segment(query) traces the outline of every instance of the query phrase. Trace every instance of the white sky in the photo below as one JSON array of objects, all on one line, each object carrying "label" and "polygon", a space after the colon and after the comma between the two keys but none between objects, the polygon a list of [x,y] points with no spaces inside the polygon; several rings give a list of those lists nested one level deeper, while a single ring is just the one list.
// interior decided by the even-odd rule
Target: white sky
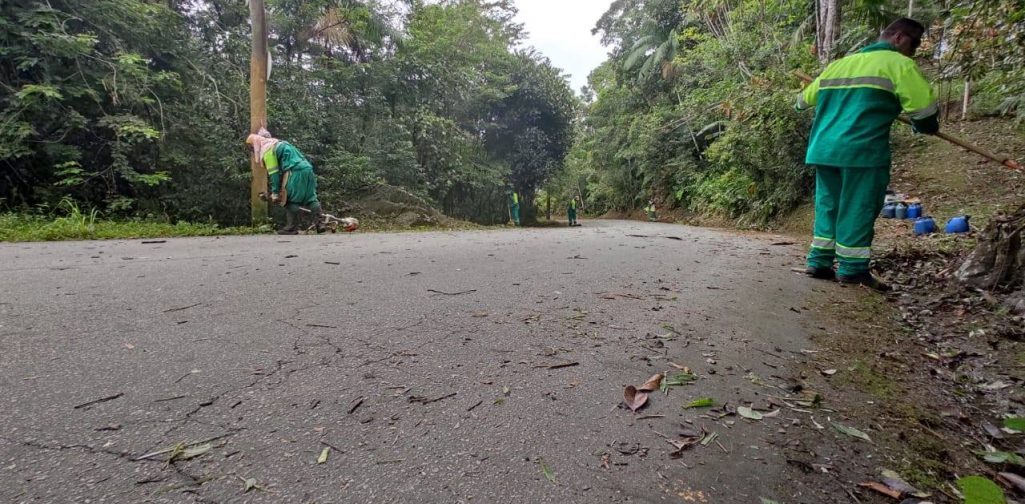
[{"label": "white sky", "polygon": [[598,20],[611,4],[611,0],[514,0],[519,11],[517,21],[522,22],[529,36],[526,44],[534,47],[550,59],[554,65],[570,75],[571,88],[578,93],[587,82],[587,75],[607,58],[607,51],[600,43],[598,36],[592,36],[591,31]]}]

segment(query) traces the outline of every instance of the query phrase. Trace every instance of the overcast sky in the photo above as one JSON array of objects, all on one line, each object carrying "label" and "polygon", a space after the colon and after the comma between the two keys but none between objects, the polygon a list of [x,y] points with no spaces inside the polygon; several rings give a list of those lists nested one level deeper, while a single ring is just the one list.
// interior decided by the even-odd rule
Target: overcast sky
[{"label": "overcast sky", "polygon": [[606,59],[607,51],[600,43],[598,37],[591,34],[592,29],[598,20],[611,4],[611,0],[515,0],[519,12],[517,20],[523,23],[529,35],[527,44],[533,46],[549,58],[556,67],[563,69],[564,73],[571,74],[571,86],[576,93],[586,84],[589,73]]}]

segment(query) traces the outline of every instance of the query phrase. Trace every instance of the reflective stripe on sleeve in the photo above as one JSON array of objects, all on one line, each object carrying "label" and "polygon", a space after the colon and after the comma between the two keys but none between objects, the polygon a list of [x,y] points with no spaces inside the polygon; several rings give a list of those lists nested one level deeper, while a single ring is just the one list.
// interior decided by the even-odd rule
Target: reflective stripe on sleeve
[{"label": "reflective stripe on sleeve", "polygon": [[934,115],[938,113],[939,109],[938,107],[938,103],[934,101],[928,106],[924,108],[917,110],[908,112],[908,116],[912,119],[917,120],[925,119]]}]

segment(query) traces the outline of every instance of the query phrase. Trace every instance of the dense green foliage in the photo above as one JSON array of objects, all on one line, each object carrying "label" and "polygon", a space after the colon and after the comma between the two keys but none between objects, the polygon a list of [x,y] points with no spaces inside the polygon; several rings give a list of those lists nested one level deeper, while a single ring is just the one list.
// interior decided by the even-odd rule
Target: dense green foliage
[{"label": "dense green foliage", "polygon": [[[510,3],[460,0],[427,3],[342,0],[268,0],[273,73],[268,88],[269,129],[300,147],[314,164],[321,179],[322,198],[329,206],[340,205],[347,194],[381,181],[401,186],[438,204],[446,213],[489,223],[505,221],[507,185],[530,195],[556,171],[572,142],[572,122],[577,104],[563,77],[542,55],[515,49],[522,36]],[[142,215],[233,224],[248,220],[248,157],[242,141],[248,129],[249,12],[245,0],[49,0],[14,0],[0,3],[0,204],[9,210],[51,205],[68,196],[107,215]]]},{"label": "dense green foliage", "polygon": [[[568,159],[569,171],[553,189],[565,197],[583,192],[592,211],[632,210],[654,198],[662,207],[722,216],[750,225],[759,225],[800,203],[812,190],[812,172],[803,162],[811,115],[792,110],[800,83],[791,72],[798,69],[814,74],[822,69],[815,52],[815,3],[799,0],[616,0],[594,29],[610,49],[610,59],[590,75],[590,102],[577,141]],[[938,81],[959,82],[968,77],[989,79],[977,90],[985,96],[1006,96],[983,112],[1013,112],[1025,96],[1022,81],[1025,6],[1020,2],[914,1],[915,16],[932,29],[919,54],[922,66]],[[907,1],[868,0],[838,2],[845,12],[832,57],[840,57],[873,41],[886,23],[906,13]],[[945,98],[958,103],[959,95]]]}]

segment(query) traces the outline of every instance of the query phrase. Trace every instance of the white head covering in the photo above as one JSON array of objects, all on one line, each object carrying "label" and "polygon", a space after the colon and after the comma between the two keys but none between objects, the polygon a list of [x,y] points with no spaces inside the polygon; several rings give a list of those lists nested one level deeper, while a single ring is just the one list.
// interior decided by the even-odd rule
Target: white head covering
[{"label": "white head covering", "polygon": [[262,128],[255,134],[250,134],[247,138],[246,143],[252,145],[254,154],[256,157],[258,162],[262,164],[264,156],[266,153],[275,147],[279,140],[272,137],[269,131],[264,128]]}]

